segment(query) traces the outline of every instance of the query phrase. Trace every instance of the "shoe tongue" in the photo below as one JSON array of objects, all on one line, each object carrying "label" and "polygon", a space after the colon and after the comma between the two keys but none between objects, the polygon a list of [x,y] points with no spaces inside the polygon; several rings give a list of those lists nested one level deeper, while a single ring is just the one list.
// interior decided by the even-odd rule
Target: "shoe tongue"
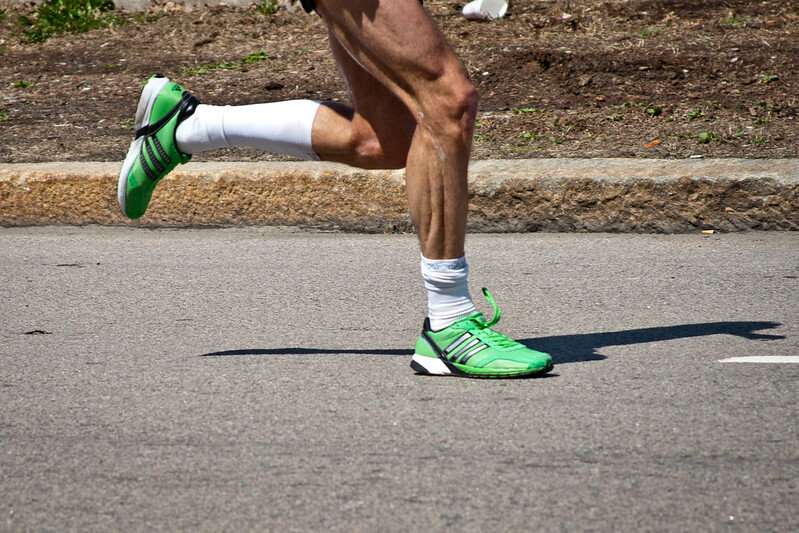
[{"label": "shoe tongue", "polygon": [[476,323],[485,323],[486,321],[485,317],[482,312],[476,311],[459,320],[457,323],[460,326],[469,329],[473,328]]}]

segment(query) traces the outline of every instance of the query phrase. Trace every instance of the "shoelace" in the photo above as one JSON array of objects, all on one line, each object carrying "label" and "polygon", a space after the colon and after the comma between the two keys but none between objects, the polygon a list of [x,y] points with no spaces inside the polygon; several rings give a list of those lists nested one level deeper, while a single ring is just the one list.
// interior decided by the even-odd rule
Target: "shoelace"
[{"label": "shoelace", "polygon": [[501,348],[511,348],[520,344],[501,333],[494,331],[490,328],[498,323],[501,317],[501,311],[493,296],[485,286],[482,290],[483,295],[492,307],[493,314],[492,319],[486,322],[482,320],[477,316],[469,318],[473,322],[478,330],[481,338],[488,343]]}]

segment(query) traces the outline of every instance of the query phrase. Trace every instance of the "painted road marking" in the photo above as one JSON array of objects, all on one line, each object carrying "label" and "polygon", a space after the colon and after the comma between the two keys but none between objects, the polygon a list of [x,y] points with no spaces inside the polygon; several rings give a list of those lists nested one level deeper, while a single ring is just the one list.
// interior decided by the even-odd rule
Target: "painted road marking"
[{"label": "painted road marking", "polygon": [[774,364],[797,363],[799,364],[799,356],[745,356],[743,357],[735,357],[719,360],[722,363],[770,363]]}]

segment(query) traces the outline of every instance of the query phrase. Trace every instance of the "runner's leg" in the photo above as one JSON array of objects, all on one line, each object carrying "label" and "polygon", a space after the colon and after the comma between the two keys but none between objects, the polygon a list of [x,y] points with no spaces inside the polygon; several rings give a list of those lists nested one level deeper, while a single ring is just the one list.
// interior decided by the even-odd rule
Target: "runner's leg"
[{"label": "runner's leg", "polygon": [[237,106],[199,105],[194,113],[177,128],[177,143],[182,152],[191,154],[220,148],[237,147],[250,147],[276,153],[288,154],[305,159],[318,159],[343,163],[363,168],[404,168],[415,125],[414,119],[404,104],[348,55],[334,37],[330,35],[331,48],[350,89],[352,106],[340,103],[326,102],[321,105],[311,100],[298,100]]},{"label": "runner's leg", "polygon": [[406,180],[411,214],[418,232],[423,255],[431,260],[463,257],[467,201],[467,168],[477,104],[477,93],[467,78],[465,70],[427,14],[416,0],[318,0],[317,8],[334,36],[351,57],[385,87],[410,110],[417,123],[409,151],[406,170]]},{"label": "runner's leg", "polygon": [[405,166],[416,123],[408,108],[378,80],[352,59],[333,35],[329,34],[330,46],[340,70],[349,88],[352,106],[328,102],[324,103],[316,117],[313,130],[313,146],[320,159],[339,162],[363,168],[401,168]]}]

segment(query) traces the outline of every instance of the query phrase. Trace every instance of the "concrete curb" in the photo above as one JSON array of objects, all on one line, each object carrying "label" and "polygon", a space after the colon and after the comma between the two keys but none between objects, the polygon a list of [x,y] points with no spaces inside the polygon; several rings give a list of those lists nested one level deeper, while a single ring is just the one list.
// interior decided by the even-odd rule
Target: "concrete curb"
[{"label": "concrete curb", "polygon": [[[476,161],[470,167],[470,226],[472,231],[512,232],[541,231],[685,232],[711,227],[722,231],[751,230],[799,230],[799,160],[749,160],[535,159]],[[261,225],[296,225],[364,232],[410,231],[402,171],[366,171],[335,164],[282,162],[194,163],[179,167],[161,184],[145,218],[130,222],[120,215],[115,196],[119,163],[78,162],[74,163],[0,164],[0,225],[95,224],[144,226]]]}]

